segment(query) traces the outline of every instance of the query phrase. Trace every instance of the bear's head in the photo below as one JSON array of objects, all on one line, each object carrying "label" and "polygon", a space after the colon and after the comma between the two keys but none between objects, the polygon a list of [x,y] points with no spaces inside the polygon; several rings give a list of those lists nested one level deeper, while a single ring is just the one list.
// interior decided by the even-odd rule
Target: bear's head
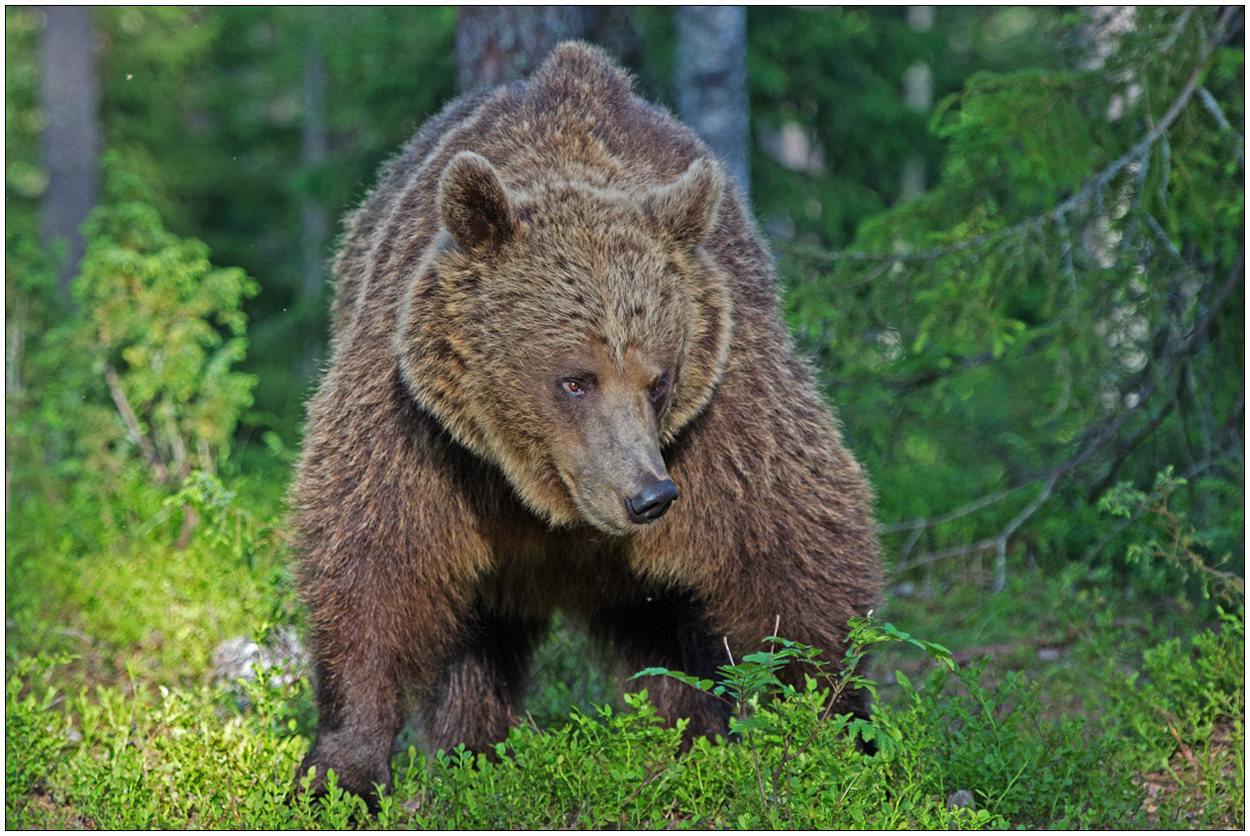
[{"label": "bear's head", "polygon": [[588,178],[556,178],[520,189],[509,188],[491,162],[472,152],[459,152],[445,168],[438,189],[439,236],[409,285],[395,341],[403,376],[414,397],[462,444],[500,467],[527,506],[556,525],[587,523],[611,534],[627,534],[663,516],[681,488],[671,481],[661,452],[710,401],[728,357],[732,316],[729,278],[702,247],[713,231],[726,181],[718,166],[707,158],[694,161],[680,178],[663,185],[625,190],[587,185]]}]

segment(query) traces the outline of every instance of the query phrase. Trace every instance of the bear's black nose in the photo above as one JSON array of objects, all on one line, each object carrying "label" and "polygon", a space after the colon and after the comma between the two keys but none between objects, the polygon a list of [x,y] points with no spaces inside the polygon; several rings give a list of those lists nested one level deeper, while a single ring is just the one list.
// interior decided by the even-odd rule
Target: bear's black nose
[{"label": "bear's black nose", "polygon": [[633,522],[640,524],[649,523],[659,519],[665,514],[672,503],[678,497],[678,492],[674,483],[671,479],[665,479],[645,488],[635,496],[626,500],[628,515]]}]

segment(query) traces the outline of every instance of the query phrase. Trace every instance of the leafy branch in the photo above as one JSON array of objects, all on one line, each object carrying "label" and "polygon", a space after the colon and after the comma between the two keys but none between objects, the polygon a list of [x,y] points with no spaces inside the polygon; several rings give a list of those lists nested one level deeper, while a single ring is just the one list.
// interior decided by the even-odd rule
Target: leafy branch
[{"label": "leafy branch", "polygon": [[1169,467],[1157,475],[1154,486],[1150,493],[1141,492],[1128,483],[1119,484],[1100,500],[1098,508],[1113,515],[1128,518],[1131,523],[1143,515],[1152,519],[1162,530],[1153,533],[1145,543],[1130,545],[1127,554],[1128,561],[1147,563],[1159,559],[1176,568],[1186,577],[1195,575],[1200,579],[1203,597],[1209,597],[1212,587],[1226,601],[1234,601],[1236,597],[1244,598],[1245,584],[1243,577],[1215,568],[1229,561],[1230,555],[1225,554],[1212,567],[1199,554],[1209,544],[1196,535],[1194,528],[1185,520],[1185,516],[1170,507],[1170,499],[1177,489],[1187,484],[1187,479],[1174,476],[1173,469]]},{"label": "leafy branch", "polygon": [[[637,673],[631,679],[647,676],[668,676],[719,700],[731,708],[730,733],[744,737],[751,753],[760,798],[767,810],[779,805],[782,778],[789,780],[791,767],[821,735],[832,731],[877,744],[884,755],[891,756],[898,744],[891,736],[880,733],[870,720],[832,713],[835,706],[848,689],[866,688],[875,694],[875,684],[858,672],[871,646],[885,642],[905,642],[925,651],[930,658],[954,670],[951,651],[940,645],[913,637],[890,624],[876,621],[870,612],[867,617],[850,619],[844,659],[836,671],[829,670],[829,662],[821,658],[822,650],[778,636],[780,617],[775,621],[774,634],[765,638],[769,650],[747,654],[735,663],[727,641],[725,645],[730,663],[719,667],[716,679],[704,679],[662,667],[651,667]],[[768,697],[814,712],[814,725],[801,741],[794,736],[791,725],[759,712],[761,700]],[[774,766],[764,774],[757,735],[780,737],[781,747]],[[807,687],[804,692],[781,679],[779,674],[790,665],[803,665]]]},{"label": "leafy branch", "polygon": [[197,471],[189,475],[179,490],[164,501],[167,507],[184,506],[194,508],[208,519],[211,541],[216,545],[227,547],[235,557],[249,557],[259,546],[278,544],[289,546],[294,544],[295,536],[281,527],[264,522],[235,502],[236,492],[228,489],[214,474]]}]

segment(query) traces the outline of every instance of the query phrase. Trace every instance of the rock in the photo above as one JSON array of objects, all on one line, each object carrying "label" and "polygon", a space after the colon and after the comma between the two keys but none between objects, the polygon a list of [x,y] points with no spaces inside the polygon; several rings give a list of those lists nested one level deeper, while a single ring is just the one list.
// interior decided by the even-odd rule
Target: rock
[{"label": "rock", "polygon": [[296,679],[306,667],[306,654],[293,627],[286,626],[273,629],[261,645],[249,637],[240,636],[221,643],[213,652],[212,659],[215,681],[255,680],[254,666],[258,665],[265,670],[275,668],[281,671],[269,680],[272,687],[288,684]]},{"label": "rock", "polygon": [[965,789],[961,789],[951,794],[948,798],[946,803],[947,809],[954,810],[965,809],[971,811],[975,811],[976,807],[973,793]]}]

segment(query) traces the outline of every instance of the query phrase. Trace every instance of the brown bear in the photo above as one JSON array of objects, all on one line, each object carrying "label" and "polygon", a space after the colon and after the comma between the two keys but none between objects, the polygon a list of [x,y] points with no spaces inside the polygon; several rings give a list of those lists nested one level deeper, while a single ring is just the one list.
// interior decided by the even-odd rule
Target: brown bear
[{"label": "brown bear", "polygon": [[[630,79],[593,46],[565,44],[528,81],[464,97],[445,108],[389,165],[349,225],[337,263],[331,363],[309,408],[306,441],[292,498],[314,651],[319,727],[301,771],[334,769],[341,788],[369,797],[389,783],[392,742],[414,708],[429,748],[489,750],[506,737],[530,653],[557,609],[603,642],[626,673],[658,665],[709,678],[729,659],[756,650],[773,630],[841,657],[849,619],[877,604],[882,574],[870,490],[780,318],[774,269],[741,197],[704,145],[666,112],[633,96]],[[688,736],[726,734],[727,714],[719,702],[666,677],[638,681],[669,722],[689,717]],[[838,710],[867,715],[867,698],[862,691],[845,694]]]}]

